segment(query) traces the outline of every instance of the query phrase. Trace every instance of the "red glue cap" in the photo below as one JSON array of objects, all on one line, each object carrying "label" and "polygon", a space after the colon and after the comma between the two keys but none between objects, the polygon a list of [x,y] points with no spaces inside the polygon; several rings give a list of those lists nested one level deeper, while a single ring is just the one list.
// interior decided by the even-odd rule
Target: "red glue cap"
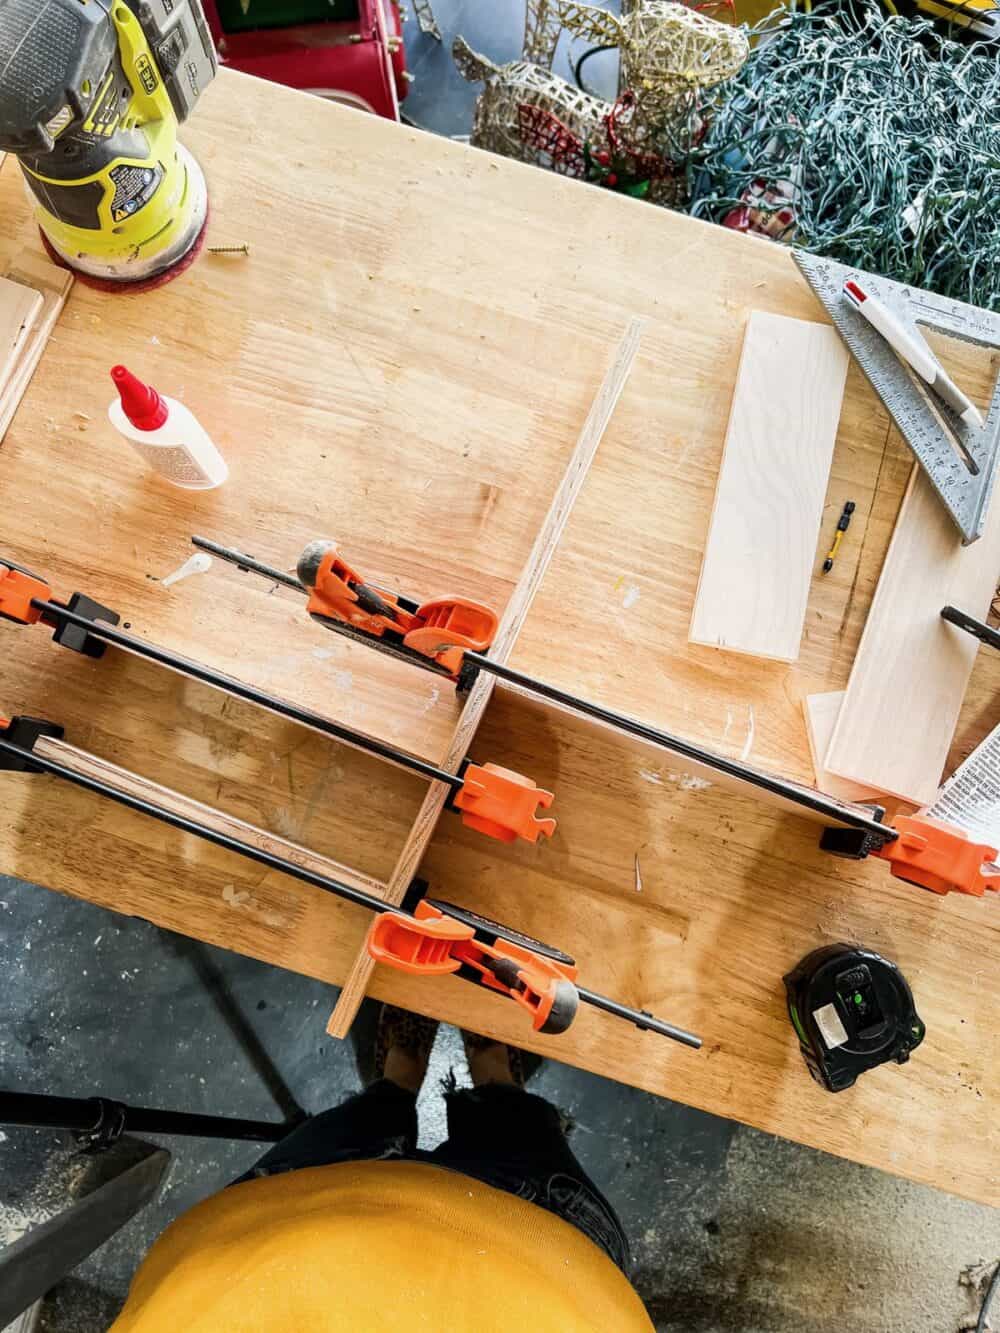
[{"label": "red glue cap", "polygon": [[142,431],[155,431],[166,423],[169,414],[167,406],[156,390],[145,384],[122,365],[116,365],[111,371],[111,376],[119,392],[124,413],[133,426]]}]

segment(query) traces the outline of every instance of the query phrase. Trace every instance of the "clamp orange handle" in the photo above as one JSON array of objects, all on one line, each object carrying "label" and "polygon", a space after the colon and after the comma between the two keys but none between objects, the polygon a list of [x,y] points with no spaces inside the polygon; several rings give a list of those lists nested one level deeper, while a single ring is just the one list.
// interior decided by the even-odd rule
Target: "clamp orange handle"
[{"label": "clamp orange handle", "polygon": [[336,543],[311,543],[300,559],[298,566],[300,580],[311,592],[306,608],[309,614],[346,623],[379,638],[388,630],[404,634],[419,624],[415,616],[401,607],[392,595],[368,587],[360,574],[339,557]]},{"label": "clamp orange handle", "polygon": [[498,617],[492,609],[480,603],[455,597],[435,599],[421,605],[415,614],[419,625],[404,636],[404,645],[436,661],[456,677],[461,669],[464,648],[483,653],[490,646],[498,628]]},{"label": "clamp orange handle", "polygon": [[42,617],[42,612],[31,605],[33,599],[48,601],[52,598],[51,588],[43,581],[16,568],[0,564],[0,617],[28,625],[38,623]]},{"label": "clamp orange handle", "polygon": [[992,846],[974,842],[962,829],[925,815],[897,816],[893,823],[899,835],[897,839],[874,850],[872,854],[888,861],[893,876],[942,895],[955,891],[974,896],[982,896],[986,890],[1000,891],[1000,873],[987,869],[997,860],[998,850]]},{"label": "clamp orange handle", "polygon": [[376,918],[367,933],[367,950],[374,961],[412,975],[443,975],[461,972],[462,977],[511,999],[528,1013],[535,1031],[550,1033],[564,1032],[573,1021],[579,1004],[575,964],[551,958],[497,936],[491,945],[477,938],[475,928],[450,916],[425,900],[418,904],[412,917],[401,913],[386,913]]},{"label": "clamp orange handle", "polygon": [[457,972],[462,962],[453,956],[452,948],[455,943],[472,939],[475,933],[472,927],[447,916],[422,901],[417,906],[413,918],[401,914],[386,913],[376,917],[369,929],[366,943],[369,954],[375,961],[408,973],[420,975],[442,975]]},{"label": "clamp orange handle", "polygon": [[492,764],[481,766],[469,764],[463,773],[464,785],[453,797],[452,803],[461,813],[464,824],[495,839],[510,843],[522,838],[533,843],[542,835],[552,837],[557,823],[553,818],[536,819],[536,809],[548,809],[554,801],[553,793],[536,787],[532,780],[511,770]]}]

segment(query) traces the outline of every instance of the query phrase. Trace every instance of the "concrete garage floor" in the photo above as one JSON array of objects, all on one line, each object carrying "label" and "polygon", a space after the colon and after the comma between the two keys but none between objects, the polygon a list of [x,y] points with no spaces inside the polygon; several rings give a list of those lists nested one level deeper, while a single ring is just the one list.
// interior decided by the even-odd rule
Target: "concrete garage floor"
[{"label": "concrete garage floor", "polygon": [[[573,1147],[619,1210],[633,1242],[637,1286],[660,1333],[948,1333],[974,1326],[978,1298],[959,1281],[964,1270],[1000,1257],[1000,1214],[780,1140],[553,1062],[531,1084],[574,1119]],[[327,1039],[323,1027],[334,997],[329,987],[0,875],[0,1083],[7,1088],[72,1096],[100,1095],[173,1109],[280,1120],[299,1107],[316,1113],[360,1086],[351,1049]],[[100,1333],[116,1315],[139,1259],[167,1222],[244,1171],[263,1147],[178,1137],[165,1143],[175,1156],[163,1196],[57,1287],[45,1303],[39,1327],[49,1333]],[[444,48],[406,23],[410,66],[418,78],[404,108],[412,122],[444,134],[466,134],[476,93],[454,70],[447,48],[456,30],[497,61],[519,54],[524,0],[434,0]],[[0,1129],[0,1246],[60,1210],[81,1181],[81,1162],[66,1134]],[[421,1107],[423,1144],[430,1147],[445,1134],[439,1082],[450,1068],[466,1077],[458,1033],[442,1028]],[[616,57],[602,53],[587,64],[587,83],[606,96],[615,90]],[[559,73],[569,73],[565,41],[556,60]],[[919,1054],[899,1078],[919,1078]]]},{"label": "concrete garage floor", "polygon": [[[971,1291],[958,1284],[963,1269],[1000,1256],[1000,1213],[803,1148],[560,1064],[547,1063],[531,1086],[567,1111],[575,1123],[572,1142],[585,1167],[617,1206],[632,1240],[638,1288],[660,1333],[938,1333],[956,1333],[974,1309]],[[0,973],[3,995],[0,1055],[3,1087],[68,1096],[100,1095],[170,1109],[280,1120],[297,1105],[316,1113],[360,1086],[352,1050],[325,1037],[324,1026],[334,995],[329,987],[18,881],[0,877]],[[165,1224],[246,1169],[262,1150],[253,1145],[174,1137],[163,1142],[175,1156],[163,1196],[57,1287],[46,1303],[40,1327],[48,1333],[101,1333],[117,1312],[139,1259]],[[82,1166],[67,1134],[9,1129],[0,1143],[0,1246],[60,1210],[80,1180]],[[450,1067],[466,1078],[458,1033],[445,1027],[439,1037],[421,1107],[422,1143],[431,1147],[445,1136],[440,1082]],[[899,1077],[919,1077],[919,1058]]]}]

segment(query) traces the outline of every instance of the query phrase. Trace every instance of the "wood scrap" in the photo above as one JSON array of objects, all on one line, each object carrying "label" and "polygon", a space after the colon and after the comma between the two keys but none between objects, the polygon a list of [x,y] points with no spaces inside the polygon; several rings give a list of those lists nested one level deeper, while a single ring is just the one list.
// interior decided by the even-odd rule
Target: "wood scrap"
[{"label": "wood scrap", "polygon": [[788,662],[797,659],[847,372],[848,354],[833,327],[753,310],[748,321],[689,635],[691,642]]},{"label": "wood scrap", "polygon": [[6,278],[0,278],[0,398],[18,363],[23,346],[41,311],[43,304],[43,295],[33,288]]},{"label": "wood scrap", "polygon": [[980,540],[964,548],[957,530],[922,468],[915,465],[899,514],[824,763],[829,773],[883,791],[921,806],[935,799],[978,648],[976,639],[941,620],[940,610],[949,603],[979,619],[986,619],[1000,568],[1000,503],[995,492]]},{"label": "wood scrap", "polygon": [[29,335],[23,340],[16,361],[0,396],[0,443],[2,441],[39,362],[73,284],[73,276],[69,271],[55,265],[40,256],[25,251],[9,268],[7,278],[37,291],[41,294],[42,304]]},{"label": "wood scrap", "polygon": [[827,771],[824,761],[844,697],[844,690],[810,694],[803,701],[803,709],[810,752],[815,772],[816,786],[819,791],[849,802],[858,802],[878,800],[880,795],[875,789],[835,776]]}]

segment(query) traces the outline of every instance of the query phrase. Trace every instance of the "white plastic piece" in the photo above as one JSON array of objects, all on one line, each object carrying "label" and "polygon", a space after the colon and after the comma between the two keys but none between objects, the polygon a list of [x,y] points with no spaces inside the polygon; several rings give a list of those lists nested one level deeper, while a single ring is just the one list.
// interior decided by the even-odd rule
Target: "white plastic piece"
[{"label": "white plastic piece", "polygon": [[179,567],[160,581],[162,588],[169,588],[174,584],[192,575],[206,572],[212,567],[212,559],[207,553],[199,552],[194,554]]}]

